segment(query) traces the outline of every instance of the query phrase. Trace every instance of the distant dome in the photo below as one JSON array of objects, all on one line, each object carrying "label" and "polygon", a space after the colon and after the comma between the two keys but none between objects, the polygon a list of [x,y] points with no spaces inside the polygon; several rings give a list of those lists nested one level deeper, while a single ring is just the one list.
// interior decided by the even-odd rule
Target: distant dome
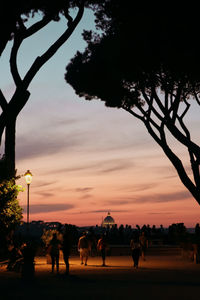
[{"label": "distant dome", "polygon": [[114,222],[113,216],[112,218],[109,212],[108,213],[108,214],[104,219],[102,223],[102,227],[110,227],[110,228],[114,226],[115,224],[115,220]]}]

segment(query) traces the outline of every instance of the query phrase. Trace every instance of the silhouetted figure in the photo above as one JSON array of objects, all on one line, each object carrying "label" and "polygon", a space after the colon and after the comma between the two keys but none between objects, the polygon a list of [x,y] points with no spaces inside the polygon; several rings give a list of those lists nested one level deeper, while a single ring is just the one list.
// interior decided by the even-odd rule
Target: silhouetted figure
[{"label": "silhouetted figure", "polygon": [[69,273],[69,259],[72,243],[71,234],[70,230],[68,226],[65,226],[65,229],[63,237],[62,252],[63,250],[63,257],[66,267],[66,275],[70,274]]},{"label": "silhouetted figure", "polygon": [[22,245],[21,250],[23,257],[22,274],[22,278],[26,280],[32,280],[34,277],[35,270],[34,263],[35,251],[35,247],[30,243],[32,242],[27,242]]},{"label": "silhouetted figure", "polygon": [[83,232],[83,234],[79,239],[78,244],[78,248],[80,252],[80,254],[81,264],[85,264],[86,267],[87,265],[88,258],[89,254],[90,246],[89,241],[87,237],[86,232]]},{"label": "silhouetted figure", "polygon": [[90,255],[92,256],[96,256],[97,254],[97,240],[94,232],[92,227],[91,227],[89,232],[90,232],[89,240],[91,247]]},{"label": "silhouetted figure", "polygon": [[136,227],[138,231],[139,235],[141,230],[139,225],[136,225]]},{"label": "silhouetted figure", "polygon": [[133,237],[131,240],[130,245],[131,249],[131,253],[133,261],[133,264],[134,268],[138,268],[140,253],[141,249],[140,244],[138,237]]},{"label": "silhouetted figure", "polygon": [[200,227],[198,222],[195,227],[195,243],[193,244],[194,254],[194,260],[198,265],[200,262]]},{"label": "silhouetted figure", "polygon": [[97,249],[101,252],[102,262],[102,266],[105,266],[106,250],[107,244],[106,239],[104,234],[103,233],[98,241],[97,245]]},{"label": "silhouetted figure", "polygon": [[20,248],[15,245],[10,245],[9,250],[9,259],[7,267],[8,272],[9,271],[14,271],[19,272],[22,265],[22,251],[21,253]]},{"label": "silhouetted figure", "polygon": [[141,246],[141,251],[142,259],[145,261],[146,258],[145,258],[147,247],[148,249],[148,240],[146,236],[144,231],[142,231],[142,233],[139,238],[140,248]]},{"label": "silhouetted figure", "polygon": [[60,240],[58,240],[57,235],[58,234],[54,233],[52,238],[49,244],[50,248],[50,253],[52,264],[52,274],[54,271],[55,263],[56,265],[56,270],[58,274],[59,272],[59,254],[60,244]]},{"label": "silhouetted figure", "polygon": [[200,237],[200,227],[198,222],[195,227],[195,233],[196,237]]}]

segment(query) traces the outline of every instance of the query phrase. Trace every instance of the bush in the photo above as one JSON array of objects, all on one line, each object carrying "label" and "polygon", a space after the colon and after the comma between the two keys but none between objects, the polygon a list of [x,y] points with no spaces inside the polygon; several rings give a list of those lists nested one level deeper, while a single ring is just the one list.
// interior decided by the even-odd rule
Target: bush
[{"label": "bush", "polygon": [[10,179],[12,180],[5,180],[1,182],[0,183],[0,235],[1,253],[0,255],[6,251],[8,245],[11,241],[9,240],[12,238],[12,234],[18,225],[20,225],[22,218],[22,209],[19,204],[18,197],[19,192],[23,190],[21,186],[15,184],[15,179]]}]

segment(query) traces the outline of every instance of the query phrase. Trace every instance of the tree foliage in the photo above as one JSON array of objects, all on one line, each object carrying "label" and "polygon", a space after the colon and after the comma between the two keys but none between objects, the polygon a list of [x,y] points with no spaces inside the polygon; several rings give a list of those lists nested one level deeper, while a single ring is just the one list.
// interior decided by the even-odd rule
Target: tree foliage
[{"label": "tree foliage", "polygon": [[[193,3],[179,6],[168,2],[161,6],[156,3],[142,1],[138,2],[117,0],[108,0],[103,2],[96,14],[96,24],[102,30],[102,34],[98,35],[94,32],[85,32],[84,37],[88,45],[83,53],[78,52],[67,67],[65,77],[67,82],[72,85],[78,95],[88,100],[97,99],[104,101],[106,106],[122,108],[136,118],[143,122],[148,132],[162,149],[175,168],[181,181],[200,205],[200,147],[192,139],[191,133],[187,126],[185,119],[192,103],[200,104],[200,77],[199,73],[200,57],[199,27],[197,6]],[[188,152],[188,162],[182,161],[171,143],[171,138],[175,138]]]},{"label": "tree foliage", "polygon": [[5,234],[8,234],[10,231],[15,229],[18,224],[19,226],[22,219],[22,209],[19,204],[18,197],[19,192],[22,191],[22,187],[18,185],[16,185],[14,179],[8,181],[6,180],[1,183],[0,184],[0,232]]}]

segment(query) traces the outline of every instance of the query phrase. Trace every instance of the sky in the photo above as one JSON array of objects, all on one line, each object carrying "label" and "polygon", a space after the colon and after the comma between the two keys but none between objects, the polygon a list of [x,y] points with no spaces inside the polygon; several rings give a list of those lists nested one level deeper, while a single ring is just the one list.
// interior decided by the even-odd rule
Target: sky
[{"label": "sky", "polygon": [[[199,205],[193,198],[183,185],[171,164],[159,147],[148,134],[142,123],[126,112],[120,109],[105,107],[101,100],[87,101],[77,96],[72,88],[64,80],[65,68],[77,50],[83,51],[86,45],[81,36],[83,29],[95,29],[93,13],[87,9],[82,20],[69,40],[38,73],[32,82],[29,88],[31,95],[28,102],[18,117],[16,133],[16,166],[18,175],[23,175],[29,168],[33,175],[30,191],[30,220],[55,221],[83,226],[100,225],[109,211],[117,224],[127,224],[133,226],[147,224],[167,227],[171,224],[183,222],[187,227],[194,227],[200,220],[200,210]],[[18,61],[20,73],[23,76],[37,56],[50,45],[52,41],[64,31],[65,23],[63,19],[58,23],[52,22],[48,27],[35,36],[27,40],[22,46]],[[9,100],[15,88],[9,70],[9,59],[8,54],[11,46],[10,42],[1,58],[0,64],[1,72],[1,90]],[[194,136],[198,143],[199,120],[194,106],[187,120]],[[19,194],[19,202],[24,210],[24,218],[26,222],[27,192],[27,187],[23,176],[16,182],[24,187],[24,192]],[[186,154],[173,140],[173,145],[183,159]]]}]

